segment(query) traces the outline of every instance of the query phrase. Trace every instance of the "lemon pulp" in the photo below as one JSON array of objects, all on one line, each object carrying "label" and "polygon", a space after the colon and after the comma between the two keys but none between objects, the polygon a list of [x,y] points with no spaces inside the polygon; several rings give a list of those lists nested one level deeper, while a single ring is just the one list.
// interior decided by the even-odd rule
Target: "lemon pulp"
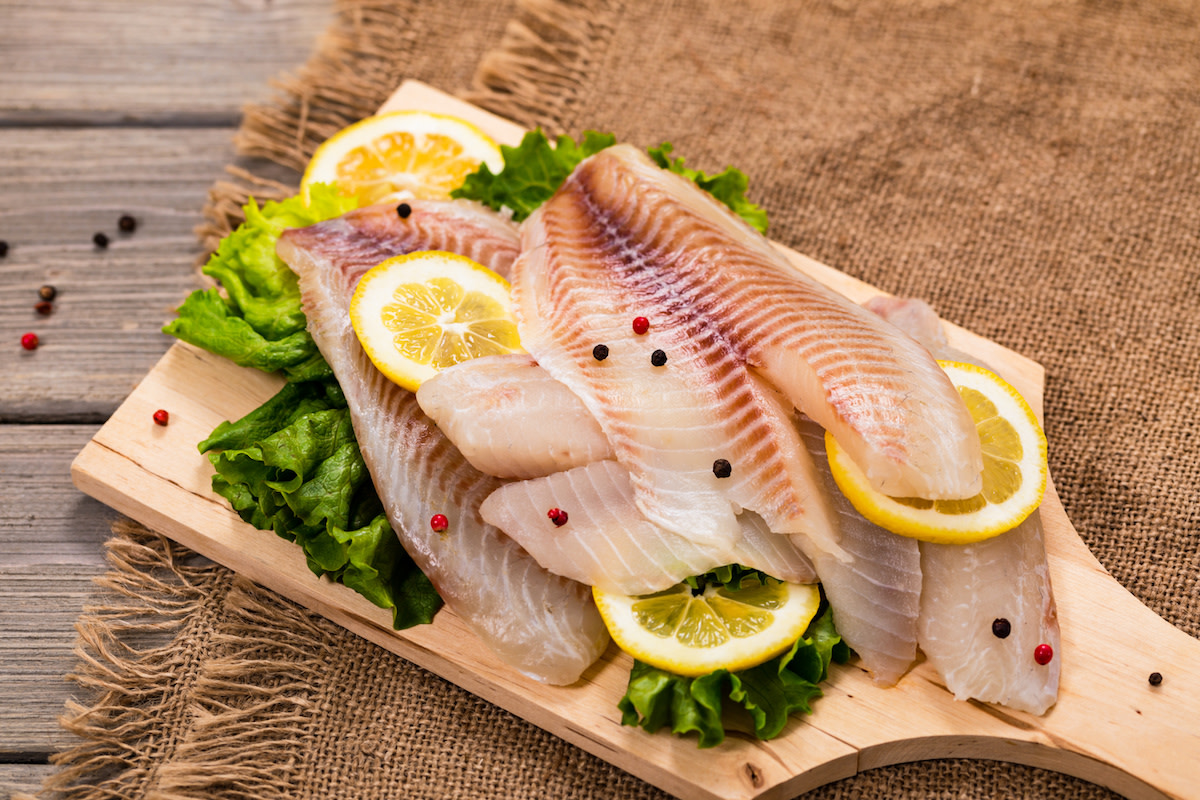
[{"label": "lemon pulp", "polygon": [[831,434],[826,432],[826,447],[832,474],[840,489],[865,518],[894,533],[938,543],[968,543],[996,536],[1018,525],[1041,504],[1047,482],[1046,441],[1036,415],[1017,391],[994,373],[974,365],[939,360],[959,392],[975,424],[983,456],[982,489],[978,495],[964,499],[938,500],[884,495],[871,487],[862,471],[838,444]]}]

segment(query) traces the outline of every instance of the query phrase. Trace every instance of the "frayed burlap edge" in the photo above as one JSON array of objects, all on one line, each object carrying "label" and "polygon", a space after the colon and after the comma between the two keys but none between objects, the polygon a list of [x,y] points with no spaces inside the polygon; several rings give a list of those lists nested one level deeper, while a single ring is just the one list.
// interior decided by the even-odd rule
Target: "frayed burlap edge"
[{"label": "frayed burlap edge", "polygon": [[42,795],[86,800],[132,796],[154,779],[155,764],[169,753],[174,737],[157,735],[166,726],[187,724],[180,698],[191,689],[182,679],[189,675],[189,653],[173,644],[180,636],[203,637],[210,621],[199,613],[205,604],[226,591],[230,575],[212,566],[190,566],[182,562],[188,552],[130,520],[120,520],[113,524],[114,537],[105,545],[110,571],[95,581],[102,591],[99,605],[88,605],[76,623],[78,670],[67,677],[95,697],[86,706],[70,700],[60,720],[62,727],[84,741],[50,759],[60,769],[45,781]]},{"label": "frayed burlap edge", "polygon": [[500,47],[484,56],[476,73],[473,90],[463,98],[529,128],[541,127],[551,134],[577,132],[568,130],[581,89],[602,61],[622,6],[621,0],[521,0],[518,16],[508,24]]},{"label": "frayed burlap edge", "polygon": [[[404,77],[398,53],[411,49],[415,33],[406,22],[405,4],[392,0],[337,0],[334,20],[319,40],[314,54],[296,73],[271,82],[275,94],[265,102],[247,105],[233,144],[242,157],[265,159],[300,174],[320,142],[347,125],[374,113]],[[260,202],[283,199],[294,194],[298,186],[255,174],[245,167],[231,166],[226,170],[230,178],[214,183],[203,211],[205,221],[194,230],[204,248],[203,263],[223,238],[245,220],[242,208],[251,197]]]},{"label": "frayed burlap edge", "polygon": [[[312,693],[320,691],[322,673],[336,639],[334,625],[216,565],[189,565],[190,551],[132,521],[122,519],[113,524],[114,536],[106,545],[111,570],[96,581],[102,592],[99,604],[86,607],[78,622],[77,671],[67,677],[93,697],[87,705],[71,700],[59,722],[83,742],[51,758],[59,770],[47,778],[38,796],[44,800],[95,800],[138,797],[150,800],[178,800],[213,797],[249,799],[288,793],[295,783],[295,762],[277,763],[265,756],[277,750],[281,740],[303,740],[311,731]],[[14,800],[37,800],[19,793]]]}]

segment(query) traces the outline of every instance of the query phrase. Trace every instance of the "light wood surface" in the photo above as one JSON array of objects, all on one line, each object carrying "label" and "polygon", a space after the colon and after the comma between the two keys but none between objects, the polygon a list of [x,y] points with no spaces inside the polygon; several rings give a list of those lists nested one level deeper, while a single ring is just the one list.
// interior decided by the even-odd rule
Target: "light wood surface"
[{"label": "light wood surface", "polygon": [[[546,687],[523,678],[483,651],[454,614],[443,610],[432,625],[397,633],[390,629],[388,615],[343,587],[313,579],[297,549],[277,537],[250,529],[210,489],[210,467],[194,447],[221,420],[242,416],[278,390],[279,379],[236,366],[187,345],[175,344],[81,452],[71,468],[77,486],[96,498],[430,670],[678,796],[724,798],[787,797],[864,769],[911,760],[963,756],[1015,761],[1063,771],[1109,787],[1130,798],[1195,798],[1200,784],[1200,702],[1192,688],[1200,679],[1200,643],[1166,623],[1111,579],[1078,538],[1052,487],[1042,510],[1063,636],[1063,676],[1058,704],[1042,718],[986,704],[955,702],[928,665],[918,666],[893,689],[880,689],[854,664],[835,669],[815,716],[791,723],[781,738],[765,743],[734,737],[715,750],[698,751],[692,741],[620,726],[615,703],[624,690],[630,660],[614,648],[573,687]],[[955,344],[990,361],[1040,410],[1044,376],[1038,364],[956,328],[951,331]],[[871,288],[799,255],[793,263],[857,301],[872,295]],[[447,98],[419,85],[407,85],[389,106],[446,109]],[[459,108],[502,141],[513,141],[521,132],[507,122]],[[1172,681],[1152,690],[1145,676],[1169,664]],[[173,422],[165,428],[152,425],[153,410],[170,408]]]}]

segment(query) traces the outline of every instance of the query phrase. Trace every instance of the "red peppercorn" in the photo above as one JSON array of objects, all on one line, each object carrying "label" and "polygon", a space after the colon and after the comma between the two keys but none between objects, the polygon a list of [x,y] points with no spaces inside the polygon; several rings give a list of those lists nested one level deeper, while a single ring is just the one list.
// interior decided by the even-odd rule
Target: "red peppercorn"
[{"label": "red peppercorn", "polygon": [[34,333],[30,332],[24,334],[21,338],[21,344],[24,349],[31,351],[36,349],[39,345],[39,337]]},{"label": "red peppercorn", "polygon": [[157,425],[166,426],[169,421],[169,413],[163,409],[158,409],[153,414],[153,420]]},{"label": "red peppercorn", "polygon": [[1034,660],[1040,665],[1048,665],[1053,658],[1053,650],[1051,646],[1047,644],[1039,644],[1034,651]]},{"label": "red peppercorn", "polygon": [[439,513],[432,516],[430,520],[430,526],[433,531],[438,532],[445,531],[448,527],[449,523],[448,518],[444,515]]},{"label": "red peppercorn", "polygon": [[632,328],[635,334],[642,335],[648,331],[649,327],[649,320],[645,317],[638,316],[632,321]]},{"label": "red peppercorn", "polygon": [[553,522],[556,527],[561,527],[566,524],[568,520],[568,513],[556,507],[548,510],[547,515],[549,519]]}]

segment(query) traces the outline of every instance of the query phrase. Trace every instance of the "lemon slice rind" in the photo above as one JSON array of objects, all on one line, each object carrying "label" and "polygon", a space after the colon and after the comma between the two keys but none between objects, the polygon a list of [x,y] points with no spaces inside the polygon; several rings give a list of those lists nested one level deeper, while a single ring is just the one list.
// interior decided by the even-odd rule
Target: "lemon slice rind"
[{"label": "lemon slice rind", "polygon": [[918,508],[912,499],[890,497],[872,488],[862,470],[827,431],[826,448],[832,473],[839,488],[864,518],[896,534],[940,544],[965,544],[992,538],[1016,527],[1038,508],[1044,496],[1047,482],[1047,445],[1044,433],[1032,409],[1016,389],[993,373],[975,365],[950,361],[938,361],[957,388],[977,390],[994,404],[999,415],[1014,428],[1022,445],[1022,454],[1015,464],[1020,471],[1021,481],[1016,490],[1000,503],[973,501],[983,507],[964,513],[944,513],[934,507]]},{"label": "lemon slice rind", "polygon": [[[387,378],[413,392],[420,384],[448,366],[468,358],[497,353],[520,352],[508,283],[503,277],[467,257],[444,251],[422,251],[390,258],[365,273],[355,288],[350,305],[350,322],[367,356]],[[449,349],[456,354],[452,362],[420,357],[423,353],[444,351],[449,336],[467,341]],[[395,319],[418,320],[407,328]],[[470,317],[462,321],[464,310]]]},{"label": "lemon slice rind", "polygon": [[[455,164],[455,174],[472,170],[485,163],[493,173],[498,173],[504,166],[502,153],[497,143],[473,123],[450,115],[421,111],[396,111],[365,118],[342,129],[323,142],[314,153],[307,166],[301,181],[301,195],[308,201],[310,187],[318,182],[338,185],[340,192],[348,196],[361,193],[353,186],[348,186],[339,177],[339,167],[354,151],[379,153],[376,145],[389,135],[408,134],[413,137],[413,150],[419,152],[432,137],[444,137],[461,147],[461,158],[465,162]],[[448,176],[438,174],[438,168],[434,166],[428,171],[398,172],[391,176],[395,185],[381,197],[378,192],[362,193],[365,202],[380,202],[386,198],[414,197],[431,199],[448,197],[448,190],[444,184]],[[465,161],[471,162],[468,170]]]},{"label": "lemon slice rind", "polygon": [[[701,596],[695,598],[686,583],[652,596],[633,596],[609,592],[593,586],[593,596],[611,636],[621,649],[642,662],[678,675],[697,677],[723,668],[732,672],[751,668],[785,652],[808,628],[820,605],[820,591],[815,585],[780,583],[781,602],[770,608],[746,605],[747,617],[753,618],[755,631],[740,630],[735,617],[720,617],[733,604],[739,604],[737,592],[723,592],[717,587],[707,587]],[[654,631],[638,620],[633,606],[651,597],[661,605],[667,605],[672,592],[678,595],[680,608]],[[702,616],[702,624],[693,627],[691,639],[707,642],[707,646],[684,644],[678,637],[678,630],[687,624],[682,603],[711,603]],[[722,627],[714,626],[713,617],[720,619]],[[697,633],[695,628],[709,627]],[[762,627],[764,617],[770,620]],[[724,624],[728,618],[734,624]]]}]

